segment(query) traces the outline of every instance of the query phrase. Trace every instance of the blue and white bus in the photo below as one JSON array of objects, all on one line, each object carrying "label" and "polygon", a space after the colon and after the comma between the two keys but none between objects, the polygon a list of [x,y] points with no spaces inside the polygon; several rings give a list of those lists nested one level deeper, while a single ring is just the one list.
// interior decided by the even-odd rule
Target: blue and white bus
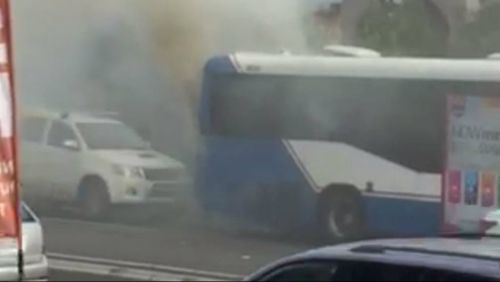
[{"label": "blue and white bus", "polygon": [[211,58],[205,66],[200,109],[200,124],[203,137],[199,156],[195,190],[205,211],[233,217],[245,222],[281,228],[302,228],[311,232],[317,227],[332,237],[349,238],[358,236],[365,231],[405,236],[437,234],[440,229],[442,213],[441,196],[441,177],[445,148],[445,126],[446,96],[450,94],[476,95],[495,95],[500,93],[500,64],[492,60],[459,60],[392,58],[352,58],[239,53]]}]

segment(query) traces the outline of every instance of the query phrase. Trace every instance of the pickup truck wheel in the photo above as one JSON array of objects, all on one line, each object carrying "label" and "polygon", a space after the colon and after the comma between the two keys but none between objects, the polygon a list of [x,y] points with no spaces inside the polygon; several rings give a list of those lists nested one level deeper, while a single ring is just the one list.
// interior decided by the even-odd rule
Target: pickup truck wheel
[{"label": "pickup truck wheel", "polygon": [[106,215],[109,210],[110,204],[110,199],[109,195],[108,190],[105,184],[102,180],[96,178],[94,179],[90,179],[83,182],[80,188],[80,207],[82,215],[87,218],[94,219],[102,218]]},{"label": "pickup truck wheel", "polygon": [[340,192],[336,193],[331,193],[323,199],[320,215],[320,221],[323,233],[328,241],[335,240],[345,241],[357,239],[363,236],[364,226],[364,215],[361,200],[359,195],[353,192]]}]

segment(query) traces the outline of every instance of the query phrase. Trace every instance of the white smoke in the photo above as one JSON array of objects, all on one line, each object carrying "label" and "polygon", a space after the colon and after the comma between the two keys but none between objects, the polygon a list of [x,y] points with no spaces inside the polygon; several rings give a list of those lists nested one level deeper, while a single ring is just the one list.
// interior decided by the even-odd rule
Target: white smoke
[{"label": "white smoke", "polygon": [[[208,1],[188,0],[36,0],[15,0],[14,5],[14,18],[16,69],[20,99],[25,104],[61,109],[81,108],[95,110],[118,110],[126,113],[128,123],[134,123],[135,128],[143,128],[145,133],[165,150],[187,150],[196,140],[196,106],[203,63],[212,55],[236,51],[262,51],[277,52],[284,49],[299,53],[307,48],[304,23],[317,1],[299,0],[273,0],[259,1],[237,0],[212,0]],[[159,129],[158,119],[163,121]]]},{"label": "white smoke", "polygon": [[[215,53],[222,53],[239,50],[264,51],[277,51],[281,49],[288,49],[300,51],[306,48],[303,24],[305,14],[309,12],[306,0],[274,0],[268,1],[220,0],[201,1],[193,0],[151,0],[147,1],[135,0],[103,0],[99,1],[87,0],[41,0],[37,1],[17,0],[14,4],[14,21],[19,79],[19,85],[30,100],[47,103],[56,102],[62,104],[72,103],[80,91],[93,91],[92,86],[87,84],[85,70],[93,52],[89,47],[90,43],[99,32],[105,33],[119,26],[126,26],[132,30],[122,41],[147,40],[151,49],[145,51],[162,59],[161,62],[176,79],[183,81],[193,81],[192,75],[200,69],[203,62],[207,57]],[[95,103],[82,99],[76,99],[80,105]]]}]

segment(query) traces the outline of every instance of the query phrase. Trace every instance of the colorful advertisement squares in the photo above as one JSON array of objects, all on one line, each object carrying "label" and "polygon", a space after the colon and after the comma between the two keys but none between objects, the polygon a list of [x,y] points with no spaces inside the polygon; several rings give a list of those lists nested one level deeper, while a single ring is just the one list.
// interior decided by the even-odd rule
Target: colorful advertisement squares
[{"label": "colorful advertisement squares", "polygon": [[453,204],[458,204],[461,202],[462,186],[462,176],[461,171],[455,170],[451,171],[449,171],[448,176],[448,201]]},{"label": "colorful advertisement squares", "polygon": [[488,172],[483,172],[481,175],[481,206],[484,207],[490,207],[494,206],[495,202],[496,180],[496,176],[494,173]]},{"label": "colorful advertisement squares", "polygon": [[474,171],[466,171],[465,174],[464,184],[465,184],[464,190],[465,194],[464,199],[466,205],[477,205],[478,201],[478,197],[479,191],[478,189],[479,181],[478,173]]}]

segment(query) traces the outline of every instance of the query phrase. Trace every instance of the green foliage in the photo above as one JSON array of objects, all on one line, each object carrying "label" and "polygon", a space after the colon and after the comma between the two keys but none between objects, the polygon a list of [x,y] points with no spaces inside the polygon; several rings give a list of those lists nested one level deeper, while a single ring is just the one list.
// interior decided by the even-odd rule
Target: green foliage
[{"label": "green foliage", "polygon": [[425,1],[408,0],[398,4],[392,1],[382,0],[372,2],[366,13],[358,25],[358,45],[377,50],[381,52],[385,55],[396,56],[402,55],[407,56],[440,56],[444,54],[446,49],[447,31],[441,26],[442,22],[437,21],[432,16]]},{"label": "green foliage", "polygon": [[489,54],[500,52],[500,3],[491,3],[481,10],[476,16],[474,21],[465,25],[460,31],[456,40],[452,43],[451,50],[453,55],[468,57],[483,57]]}]

